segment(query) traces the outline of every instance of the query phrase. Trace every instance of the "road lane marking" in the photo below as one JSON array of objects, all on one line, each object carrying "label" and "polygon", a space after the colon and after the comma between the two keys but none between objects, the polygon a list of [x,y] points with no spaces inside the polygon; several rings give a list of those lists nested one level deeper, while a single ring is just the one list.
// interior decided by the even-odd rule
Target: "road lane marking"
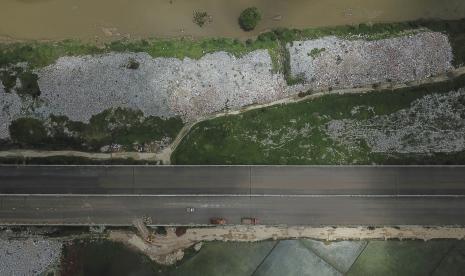
[{"label": "road lane marking", "polygon": [[392,194],[380,195],[376,194],[372,195],[366,194],[0,194],[0,197],[77,197],[162,197],[227,197],[271,197],[294,198],[327,198],[332,197],[343,198],[347,197],[349,198],[353,197],[358,198],[465,198],[465,194],[404,194],[398,195]]}]

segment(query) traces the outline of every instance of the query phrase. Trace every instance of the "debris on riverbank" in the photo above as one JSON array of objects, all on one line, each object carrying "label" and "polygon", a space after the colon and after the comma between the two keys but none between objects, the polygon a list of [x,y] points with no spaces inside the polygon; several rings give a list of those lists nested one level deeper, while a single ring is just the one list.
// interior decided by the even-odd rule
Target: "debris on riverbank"
[{"label": "debris on riverbank", "polygon": [[39,275],[42,273],[46,272],[48,267],[54,264],[59,263],[61,255],[62,245],[60,241],[49,239],[39,236],[35,237],[31,236],[24,239],[6,239],[0,238],[0,275]]},{"label": "debris on riverbank", "polygon": [[[343,119],[330,121],[327,126],[327,131],[331,138],[342,143],[354,146],[358,144],[361,140],[366,142],[372,152],[387,153],[391,152],[398,153],[408,153],[459,152],[465,149],[465,88],[458,91],[442,94],[431,94],[416,100],[409,107],[387,115],[376,115],[366,120]],[[360,106],[353,110],[354,115],[362,109],[368,110],[370,106]]]},{"label": "debris on riverbank", "polygon": [[[29,100],[20,98],[14,93],[2,93],[0,118],[2,122],[0,129],[0,138],[8,138],[8,127],[12,120],[25,116],[33,116],[44,120],[50,115],[63,115],[74,121],[87,122],[92,116],[110,108],[122,107],[141,110],[145,116],[158,116],[163,118],[180,116],[186,121],[192,121],[202,116],[225,110],[234,110],[248,105],[265,103],[281,99],[308,88],[329,87],[352,87],[391,80],[393,84],[416,80],[446,72],[451,69],[452,51],[446,36],[440,33],[424,31],[414,35],[384,39],[375,41],[347,40],[331,37],[292,43],[295,46],[289,46],[292,75],[305,74],[306,85],[288,86],[282,73],[276,72],[269,52],[264,49],[256,50],[240,57],[236,57],[226,52],[217,52],[205,55],[199,59],[153,58],[146,53],[112,53],[90,56],[72,56],[59,58],[56,63],[33,71],[38,77],[38,85],[41,94],[33,104]],[[137,63],[137,69],[127,68],[128,61]],[[315,49],[320,49],[310,54]]]},{"label": "debris on riverbank", "polygon": [[314,89],[325,87],[339,88],[360,86],[379,83],[388,81],[394,83],[403,83],[440,74],[452,69],[453,54],[447,35],[436,32],[420,32],[416,34],[380,40],[369,41],[363,40],[348,40],[335,37],[326,37],[318,39],[305,41],[295,41],[287,45],[290,55],[291,72],[293,76],[304,76],[305,84]]}]

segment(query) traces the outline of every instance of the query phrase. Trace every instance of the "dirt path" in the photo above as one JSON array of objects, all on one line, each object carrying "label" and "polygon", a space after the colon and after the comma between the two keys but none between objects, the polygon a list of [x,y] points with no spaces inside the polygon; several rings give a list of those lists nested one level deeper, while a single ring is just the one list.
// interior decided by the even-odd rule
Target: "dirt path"
[{"label": "dirt path", "polygon": [[272,102],[264,104],[250,105],[237,110],[216,113],[196,119],[196,121],[188,123],[182,128],[171,144],[160,152],[156,153],[123,152],[111,153],[95,153],[75,151],[52,151],[30,150],[16,150],[0,151],[0,158],[30,158],[60,156],[81,157],[96,160],[125,159],[131,158],[135,160],[158,161],[166,165],[171,163],[171,155],[176,149],[185,137],[194,126],[201,122],[224,116],[241,114],[241,113],[253,110],[276,105],[295,103],[321,97],[327,95],[362,94],[377,91],[384,89],[390,89],[394,90],[402,88],[414,87],[419,85],[435,83],[445,81],[453,77],[465,75],[465,66],[456,69],[448,73],[413,82],[406,84],[399,84],[385,83],[379,84],[376,89],[371,86],[367,86],[359,88],[351,88],[329,91],[327,90],[315,91],[308,95],[303,97],[296,95]]},{"label": "dirt path", "polygon": [[155,161],[160,160],[159,155],[155,153],[126,152],[106,153],[95,153],[76,151],[52,151],[30,150],[11,150],[9,151],[0,151],[0,158],[9,158],[13,157],[18,158],[38,158],[58,156],[78,157],[87,158],[95,160],[125,159],[131,158],[135,160],[140,160]]}]

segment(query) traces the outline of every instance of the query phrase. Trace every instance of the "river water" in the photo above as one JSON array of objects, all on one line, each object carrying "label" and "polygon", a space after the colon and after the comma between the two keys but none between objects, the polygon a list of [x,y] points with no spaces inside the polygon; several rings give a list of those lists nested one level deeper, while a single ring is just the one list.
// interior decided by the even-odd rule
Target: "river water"
[{"label": "river water", "polygon": [[[367,22],[403,21],[421,18],[434,18],[453,19],[465,17],[465,0],[460,0],[0,0],[0,36],[4,38],[21,39],[56,39],[75,38],[87,40],[103,40],[124,37],[167,37],[192,35],[196,37],[219,36],[246,38],[268,29],[280,26],[303,28],[307,27],[348,24]],[[255,31],[250,33],[242,32],[237,23],[237,17],[243,9],[250,6],[256,6],[263,12],[263,19]],[[193,10],[208,12],[212,17],[212,23],[200,28],[192,22]]]}]

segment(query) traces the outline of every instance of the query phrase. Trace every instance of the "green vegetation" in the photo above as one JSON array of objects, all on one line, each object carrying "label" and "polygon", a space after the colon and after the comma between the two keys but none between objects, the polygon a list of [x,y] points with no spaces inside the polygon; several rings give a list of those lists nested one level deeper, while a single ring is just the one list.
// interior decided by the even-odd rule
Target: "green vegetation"
[{"label": "green vegetation", "polygon": [[106,160],[100,160],[87,158],[83,157],[65,156],[52,156],[50,157],[35,157],[31,158],[19,157],[0,157],[0,164],[23,165],[54,165],[58,164],[63,165],[156,165],[159,163],[155,161],[136,160],[129,158],[125,159],[121,158],[114,158]]},{"label": "green vegetation", "polygon": [[256,40],[248,40],[246,44],[236,39],[214,38],[195,40],[185,38],[168,40],[158,39],[131,41],[115,41],[101,47],[70,40],[59,42],[45,42],[0,44],[0,68],[9,65],[13,65],[19,62],[28,62],[32,68],[42,67],[53,63],[61,56],[71,56],[99,54],[111,51],[120,52],[146,52],[155,57],[170,57],[183,58],[188,57],[197,59],[208,53],[219,51],[226,51],[237,56],[242,55],[257,49],[267,49],[272,48],[277,51],[277,41],[287,43],[298,40],[313,39],[325,36],[332,35],[350,39],[362,37],[371,40],[380,39],[403,35],[413,29],[424,28],[447,33],[451,41],[454,51],[456,65],[464,63],[465,59],[465,50],[463,46],[465,39],[465,19],[458,20],[422,20],[399,23],[378,23],[370,25],[364,24],[314,28],[308,28],[303,30],[279,28],[259,35]]},{"label": "green vegetation", "polygon": [[22,43],[0,44],[0,67],[4,67],[8,65],[14,65],[20,62],[26,62],[33,68],[43,67],[53,63],[60,57],[67,56],[75,56],[82,55],[103,53],[105,50],[93,45],[83,43],[76,41],[67,40],[60,42],[34,42]]},{"label": "green vegetation", "polygon": [[39,144],[44,142],[47,138],[47,132],[45,127],[41,121],[33,118],[21,118],[12,122],[9,128],[11,139],[15,142],[29,144]]},{"label": "green vegetation", "polygon": [[448,35],[454,54],[454,66],[460,66],[465,64],[465,47],[462,46],[465,44],[465,18],[456,20],[420,20],[396,23],[383,23],[351,25],[328,27],[297,29],[293,29],[279,28],[267,33],[261,34],[258,37],[259,40],[278,40],[284,43],[290,43],[294,41],[314,39],[326,36],[335,36],[350,39],[357,39],[362,38],[368,40],[376,40],[400,36],[410,33],[415,30],[424,29],[428,29],[433,31],[442,32]]},{"label": "green vegetation", "polygon": [[123,145],[126,150],[134,150],[134,145],[137,145],[139,149],[147,150],[156,145],[150,144],[155,141],[160,141],[166,138],[173,139],[177,134],[183,125],[181,118],[174,118],[164,119],[153,116],[144,117],[143,113],[139,110],[118,108],[106,110],[96,115],[92,116],[88,124],[72,121],[65,116],[57,116],[51,115],[46,122],[31,118],[21,118],[13,121],[10,127],[10,134],[13,142],[18,143],[21,147],[32,148],[85,150],[90,151],[97,151],[103,146],[113,144]]},{"label": "green vegetation", "polygon": [[238,20],[240,27],[245,31],[250,31],[254,29],[258,24],[261,19],[261,14],[257,7],[249,7],[241,12],[241,13]]},{"label": "green vegetation", "polygon": [[[28,96],[35,97],[40,96],[40,90],[38,84],[38,77],[37,75],[20,67],[11,67],[13,68],[3,69],[0,73],[0,79],[4,85],[6,93],[11,93],[14,88],[17,93],[21,96]],[[20,85],[17,87],[18,79]]]},{"label": "green vegetation", "polygon": [[[285,73],[282,62],[285,58],[282,48],[286,43],[299,40],[314,39],[325,36],[333,35],[349,39],[363,38],[373,40],[399,36],[410,32],[414,29],[425,28],[446,33],[449,37],[454,51],[454,64],[457,66],[465,63],[465,19],[458,20],[423,20],[400,23],[380,23],[369,25],[365,24],[301,29],[303,30],[279,28],[272,31],[260,34],[255,40],[249,39],[245,43],[236,39],[220,38],[211,38],[196,40],[187,38],[171,39],[157,39],[122,41],[114,41],[99,47],[95,45],[69,40],[58,42],[36,42],[4,44],[0,44],[0,68],[5,68],[21,62],[28,62],[30,70],[46,66],[55,62],[59,57],[100,54],[110,52],[145,52],[154,57],[173,57],[181,59],[188,57],[198,59],[208,53],[219,51],[225,51],[238,57],[258,49],[267,49],[271,55],[275,71],[281,71]],[[12,77],[12,72],[6,73],[2,71],[0,77],[5,86],[12,87],[17,79]]]},{"label": "green vegetation", "polygon": [[[340,247],[324,246],[315,254],[313,250],[302,246],[302,240],[266,241],[249,243],[243,242],[205,242],[198,254],[189,249],[183,260],[172,266],[164,266],[158,265],[141,253],[131,250],[122,244],[102,239],[82,239],[64,244],[61,265],[61,275],[162,275],[193,276],[200,275],[204,276],[231,275],[268,275],[272,272],[282,272],[275,275],[302,275],[302,271],[314,275],[333,275],[338,273],[334,268],[339,268],[331,262],[345,262],[344,270],[338,270],[344,275],[461,275],[465,265],[463,254],[465,250],[465,242],[455,240],[431,240],[426,242],[419,240],[408,240],[368,241],[366,246],[362,246],[361,252],[352,252],[348,251],[351,246]],[[65,229],[57,232],[56,237],[78,233],[76,229]]]},{"label": "green vegetation", "polygon": [[10,93],[15,86],[16,85],[17,75],[16,71],[4,70],[6,71],[0,71],[0,80],[2,83],[7,93]]},{"label": "green vegetation", "polygon": [[29,71],[25,71],[25,72],[20,73],[18,77],[20,81],[21,85],[20,86],[17,90],[17,92],[20,96],[24,96],[26,95],[34,97],[40,96],[40,90],[38,84],[38,76],[35,74]]},{"label": "green vegetation", "polygon": [[163,266],[158,265],[153,262],[145,255],[131,250],[122,244],[105,240],[98,240],[94,241],[84,240],[76,240],[72,243],[67,245],[63,248],[63,253],[61,265],[62,270],[60,275],[81,275],[92,276],[111,275],[115,276],[122,275],[164,275],[168,268]]},{"label": "green vegetation", "polygon": [[314,59],[319,56],[322,52],[326,51],[326,49],[324,48],[313,48],[310,52],[309,54],[308,52],[308,56],[312,57]]},{"label": "green vegetation", "polygon": [[281,46],[282,60],[282,71],[287,84],[287,85],[292,86],[292,85],[301,84],[305,82],[305,75],[302,73],[297,75],[293,75],[291,72],[291,68],[290,55],[289,51],[288,51],[285,46],[283,42]]},{"label": "green vegetation", "polygon": [[197,254],[180,266],[176,271],[176,275],[202,276],[207,275],[221,275],[225,276],[248,275],[252,275],[261,262],[273,248],[276,243],[275,241],[264,241],[257,243],[231,242],[209,242],[204,244],[201,250]]},{"label": "green vegetation", "polygon": [[[419,241],[370,241],[367,247],[352,266],[347,275],[432,275],[435,270],[456,242],[449,240],[435,240],[427,242]],[[439,274],[443,276],[448,274]]]},{"label": "green vegetation", "polygon": [[[465,77],[463,76],[446,82],[424,85],[420,87],[405,88],[394,91],[386,90],[364,94],[329,95],[314,99],[291,104],[275,106],[254,110],[237,115],[226,116],[202,122],[196,125],[183,140],[172,155],[172,164],[356,164],[413,163],[425,161],[440,162],[465,163],[465,155],[461,153],[442,155],[442,159],[436,159],[432,157],[417,156],[406,159],[401,155],[392,155],[372,154],[364,141],[359,141],[359,146],[351,147],[340,144],[332,140],[326,133],[326,124],[333,119],[349,119],[364,120],[376,115],[390,114],[408,106],[415,100],[432,93],[442,93],[457,89],[465,86]],[[357,106],[368,106],[373,107],[373,112],[360,112],[352,115],[352,109]]]},{"label": "green vegetation", "polygon": [[193,15],[193,19],[194,23],[198,25],[199,27],[203,27],[206,24],[211,22],[211,18],[206,11],[194,11]]},{"label": "green vegetation", "polygon": [[[276,41],[269,41],[257,40],[250,43],[245,43],[235,39],[223,38],[213,38],[196,40],[185,38],[177,39],[151,39],[147,40],[115,41],[109,43],[101,47],[76,41],[67,40],[60,42],[44,42],[0,44],[0,69],[21,62],[27,62],[31,69],[43,67],[54,63],[59,57],[101,54],[109,52],[145,52],[154,57],[173,57],[181,59],[188,57],[194,59],[198,59],[208,53],[220,51],[225,51],[237,56],[241,56],[257,49],[268,49],[276,48],[278,45]],[[0,75],[3,83],[3,74]]]},{"label": "green vegetation", "polygon": [[137,70],[139,68],[140,64],[140,63],[133,58],[130,58],[126,66],[126,68],[134,70]]},{"label": "green vegetation", "polygon": [[225,51],[239,57],[252,51],[258,49],[272,49],[279,46],[276,41],[260,40],[253,41],[252,43],[244,43],[236,39],[220,38],[215,38],[199,40],[195,40],[184,38],[179,39],[163,40],[155,40],[127,41],[116,41],[111,43],[106,46],[106,51],[125,52],[145,52],[149,54],[153,57],[173,57],[183,59],[187,57],[195,59],[199,59],[206,54],[221,51]]}]

